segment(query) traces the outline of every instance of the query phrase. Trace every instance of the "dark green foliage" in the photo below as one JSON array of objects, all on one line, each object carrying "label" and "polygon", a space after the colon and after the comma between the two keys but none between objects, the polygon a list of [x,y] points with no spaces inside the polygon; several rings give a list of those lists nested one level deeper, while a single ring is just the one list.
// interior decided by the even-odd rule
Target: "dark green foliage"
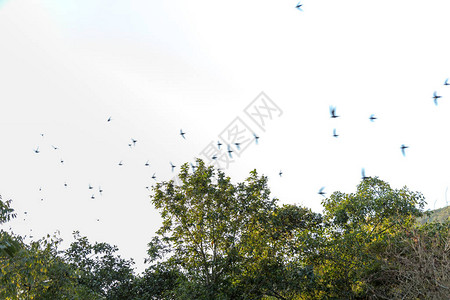
[{"label": "dark green foliage", "polygon": [[163,225],[157,233],[158,235],[149,245],[149,253],[153,258],[163,259],[170,254],[164,261],[171,266],[177,266],[187,280],[181,281],[176,290],[177,295],[182,298],[194,295],[198,299],[226,299],[239,298],[258,299],[265,295],[283,299],[291,297],[305,288],[306,282],[312,281],[312,273],[304,271],[309,267],[303,265],[295,254],[299,233],[320,223],[320,216],[293,205],[280,207],[276,205],[277,200],[269,198],[270,191],[267,186],[267,178],[258,176],[254,170],[244,182],[234,185],[221,171],[217,172],[211,167],[206,167],[200,159],[195,173],[189,174],[187,163],[183,166],[180,174],[181,186],[177,186],[172,182],[157,184],[152,201],[163,217]]},{"label": "dark green foliage", "polygon": [[[271,199],[266,177],[253,170],[244,182],[233,184],[230,178],[199,160],[197,170],[191,174],[186,163],[180,171],[181,186],[171,181],[156,184],[152,201],[161,214],[163,223],[148,245],[148,267],[143,274],[135,275],[132,268],[133,262],[116,255],[117,247],[104,243],[91,243],[77,232],[73,233],[76,240],[65,251],[57,250],[61,240],[49,237],[27,244],[19,236],[0,230],[0,299],[131,299],[136,300],[161,299],[445,299],[450,289],[450,237],[449,222],[431,223],[417,227],[417,220],[423,216],[424,198],[420,193],[409,191],[406,187],[394,190],[385,182],[377,178],[366,178],[359,184],[355,193],[348,194],[336,192],[322,202],[324,209],[322,215],[296,205],[277,205],[278,199]],[[5,223],[15,216],[9,202],[3,202],[0,197],[0,223]]]},{"label": "dark green foliage", "polygon": [[87,237],[81,237],[78,231],[74,235],[75,240],[65,252],[64,255],[65,261],[78,273],[78,282],[82,285],[90,290],[95,294],[110,299],[123,299],[127,294],[130,284],[134,277],[132,266],[133,262],[125,260],[113,254],[118,250],[116,246],[112,246],[106,243],[100,243],[90,244]]}]

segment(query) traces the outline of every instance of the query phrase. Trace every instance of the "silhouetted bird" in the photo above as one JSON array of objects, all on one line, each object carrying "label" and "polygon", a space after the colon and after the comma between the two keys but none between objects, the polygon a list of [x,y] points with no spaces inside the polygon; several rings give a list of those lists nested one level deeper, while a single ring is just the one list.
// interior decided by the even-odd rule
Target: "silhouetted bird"
[{"label": "silhouetted bird", "polygon": [[63,158],[62,160],[61,158],[60,163],[63,164],[64,162]]},{"label": "silhouetted bird", "polygon": [[92,193],[91,199],[95,199],[94,193],[93,195]]},{"label": "silhouetted bird", "polygon": [[67,187],[67,183],[65,181],[64,186]]},{"label": "silhouetted bird", "polygon": [[337,138],[339,136],[336,132],[336,129],[333,129],[333,137]]},{"label": "silhouetted bird", "polygon": [[450,85],[450,83],[447,81],[450,79],[447,78],[444,83],[444,85],[447,85],[445,86]]},{"label": "silhouetted bird", "polygon": [[107,120],[107,122],[110,122],[111,121],[111,117],[110,116]]},{"label": "silhouetted bird", "polygon": [[120,166],[124,165],[123,164],[121,160],[118,165]]},{"label": "silhouetted bird", "polygon": [[218,149],[220,149],[220,147],[222,144],[221,145],[220,141],[217,142]]},{"label": "silhouetted bird", "polygon": [[131,141],[132,139],[133,146],[135,146],[135,145],[137,141],[138,140],[136,140],[132,138]]},{"label": "silhouetted bird", "polygon": [[35,149],[34,150],[35,153],[39,153],[40,151],[39,152],[39,147],[38,147]]},{"label": "silhouetted bird", "polygon": [[300,1],[296,6],[297,9],[301,11],[303,11],[301,8],[302,4],[300,4]]},{"label": "silhouetted bird", "polygon": [[370,177],[366,177],[365,174],[365,170],[363,167],[361,170],[362,179],[364,180],[369,178]]},{"label": "silhouetted bird", "polygon": [[321,187],[318,193],[320,195],[324,196],[325,194],[325,192],[323,192],[324,188],[325,187]]},{"label": "silhouetted bird", "polygon": [[212,157],[213,160],[217,159],[217,156],[214,154]]},{"label": "silhouetted bird", "polygon": [[232,158],[231,152],[232,154],[233,150],[232,152],[230,145],[228,145],[228,150],[227,151],[229,155],[230,158]]},{"label": "silhouetted bird", "polygon": [[240,149],[240,143],[234,143],[236,146],[239,151]]},{"label": "silhouetted bird", "polygon": [[181,130],[183,129],[180,129],[180,134],[185,140],[185,135],[184,137],[185,134],[186,133]]},{"label": "silhouetted bird", "polygon": [[151,178],[155,180],[156,180],[156,177],[154,172]]},{"label": "silhouetted bird", "polygon": [[147,159],[147,163],[146,161],[145,166],[149,166],[149,161]]},{"label": "silhouetted bird", "polygon": [[404,157],[405,155],[405,149],[410,147],[404,145],[403,143],[401,146],[401,150]]},{"label": "silhouetted bird", "polygon": [[336,107],[330,106],[330,110],[331,118],[335,118],[340,117],[336,115]]},{"label": "silhouetted bird", "polygon": [[59,148],[52,145],[53,149],[56,150]]},{"label": "silhouetted bird", "polygon": [[279,175],[281,178],[283,173],[283,172],[280,170]]},{"label": "silhouetted bird", "polygon": [[194,173],[195,171],[195,170],[197,166],[196,166],[191,163],[190,164],[193,171]]},{"label": "silhouetted bird", "polygon": [[174,169],[175,168],[177,167],[171,163],[173,162],[170,162],[170,163],[172,170],[173,173]]},{"label": "silhouetted bird", "polygon": [[255,139],[255,143],[258,144],[259,136],[257,136],[254,132],[253,134]]},{"label": "silhouetted bird", "polygon": [[93,189],[93,188],[89,183],[89,189]]},{"label": "silhouetted bird", "polygon": [[374,115],[373,113],[369,118],[371,122],[372,122],[377,119]]},{"label": "silhouetted bird", "polygon": [[438,105],[437,100],[438,99],[442,97],[442,96],[437,95],[436,90],[433,95],[433,97],[435,105]]},{"label": "silhouetted bird", "polygon": [[103,191],[101,188],[101,187],[99,187],[99,192],[101,196]]},{"label": "silhouetted bird", "polygon": [[43,133],[39,134],[43,137],[44,137],[44,134]]}]

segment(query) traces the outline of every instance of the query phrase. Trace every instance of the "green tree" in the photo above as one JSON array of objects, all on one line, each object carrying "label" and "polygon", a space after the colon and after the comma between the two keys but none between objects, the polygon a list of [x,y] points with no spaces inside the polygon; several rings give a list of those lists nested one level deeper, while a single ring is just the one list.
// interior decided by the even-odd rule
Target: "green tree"
[{"label": "green tree", "polygon": [[308,261],[314,264],[317,276],[320,280],[320,288],[316,293],[316,297],[354,299],[367,296],[367,291],[372,289],[374,285],[384,285],[388,286],[393,282],[385,281],[380,278],[372,281],[364,280],[364,278],[376,278],[372,275],[380,271],[383,265],[383,259],[382,255],[388,245],[389,238],[395,236],[397,232],[414,226],[415,218],[421,216],[425,201],[420,193],[410,191],[405,187],[399,190],[393,189],[385,182],[377,178],[369,178],[364,180],[358,185],[356,193],[347,194],[336,192],[322,202],[324,207],[323,222],[323,227],[317,236],[319,242],[316,246],[315,251],[308,257]]},{"label": "green tree", "polygon": [[[21,245],[5,231],[2,228],[0,231],[0,258],[9,257],[13,257],[18,250]],[[12,219],[16,217],[16,215],[11,207],[11,200],[3,201],[0,194],[0,225],[6,223]]]},{"label": "green tree", "polygon": [[97,243],[91,244],[87,238],[81,236],[77,230],[74,234],[75,241],[71,243],[70,247],[64,252],[64,260],[75,270],[78,277],[78,283],[88,289],[94,294],[101,298],[112,299],[132,299],[132,286],[131,282],[134,280],[134,276],[132,266],[135,263],[131,260],[126,260],[115,254],[118,250],[117,246],[112,246],[106,243]]},{"label": "green tree", "polygon": [[0,283],[0,297],[3,299],[97,299],[91,295],[88,291],[78,284],[75,272],[58,255],[58,244],[62,241],[58,239],[52,239],[48,236],[37,241],[34,241],[29,244],[25,244],[19,236],[12,237],[21,245],[12,257],[4,257],[0,259],[0,270],[1,274]]},{"label": "green tree", "polygon": [[163,224],[149,245],[149,254],[153,261],[162,261],[178,269],[184,275],[179,277],[176,293],[178,298],[215,299],[258,299],[264,296],[271,296],[280,299],[289,299],[304,288],[305,282],[312,280],[312,269],[302,264],[298,257],[290,256],[289,251],[294,249],[299,232],[312,225],[317,226],[320,222],[320,216],[312,213],[308,210],[294,206],[285,206],[281,208],[276,205],[277,199],[270,199],[266,176],[259,177],[256,171],[252,171],[244,182],[235,184],[222,172],[206,166],[203,161],[198,160],[198,167],[194,173],[189,173],[188,164],[183,165],[180,172],[181,186],[176,186],[173,181],[158,183],[155,188],[152,202],[161,212]]}]

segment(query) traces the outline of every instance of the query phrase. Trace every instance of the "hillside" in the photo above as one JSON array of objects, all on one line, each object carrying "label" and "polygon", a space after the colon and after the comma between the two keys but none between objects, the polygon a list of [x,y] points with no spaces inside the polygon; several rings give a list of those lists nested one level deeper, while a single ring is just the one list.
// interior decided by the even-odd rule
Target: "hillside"
[{"label": "hillside", "polygon": [[444,222],[450,218],[450,206],[445,207],[434,210],[429,211],[429,216],[425,216],[421,218],[418,219],[418,222],[422,224],[431,222],[435,221],[440,222]]}]

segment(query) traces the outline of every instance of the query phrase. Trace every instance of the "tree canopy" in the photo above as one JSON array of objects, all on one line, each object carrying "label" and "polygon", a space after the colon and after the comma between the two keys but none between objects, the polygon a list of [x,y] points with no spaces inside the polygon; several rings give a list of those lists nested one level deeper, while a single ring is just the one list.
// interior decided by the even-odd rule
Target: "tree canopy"
[{"label": "tree canopy", "polygon": [[[156,183],[150,200],[162,216],[162,225],[148,244],[147,269],[141,274],[135,274],[132,260],[123,259],[117,253],[118,248],[103,242],[92,243],[78,232],[74,232],[74,240],[67,249],[61,250],[61,238],[49,236],[28,243],[19,235],[0,229],[0,298],[7,299],[259,299],[444,299],[450,288],[450,265],[448,252],[450,248],[449,221],[420,224],[416,221],[424,215],[425,198],[419,193],[411,191],[406,187],[395,189],[377,177],[365,177],[353,193],[348,194],[337,191],[322,201],[323,212],[316,213],[305,207],[293,204],[280,205],[277,198],[271,198],[267,177],[261,176],[254,169],[243,182],[235,183],[221,171],[198,160],[198,167],[191,173],[187,164],[183,165],[179,174],[180,184],[170,181]],[[10,201],[0,199],[0,223],[5,224],[15,217]]]}]

